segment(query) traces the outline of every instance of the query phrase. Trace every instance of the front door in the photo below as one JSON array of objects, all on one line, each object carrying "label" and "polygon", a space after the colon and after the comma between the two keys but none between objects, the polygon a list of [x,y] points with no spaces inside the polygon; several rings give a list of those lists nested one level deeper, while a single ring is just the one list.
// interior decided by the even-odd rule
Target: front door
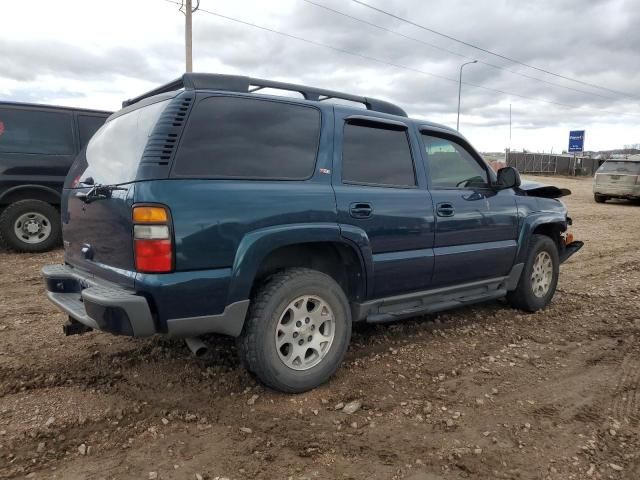
[{"label": "front door", "polygon": [[435,258],[433,282],[438,287],[498,277],[507,275],[513,265],[517,247],[517,209],[513,189],[500,190],[491,185],[491,177],[487,166],[477,154],[467,145],[453,137],[432,132],[422,132],[422,137],[425,166],[433,202],[436,222],[436,232],[434,248]]},{"label": "front door", "polygon": [[365,247],[371,250],[373,280],[368,287],[369,297],[378,298],[429,288],[433,267],[434,216],[431,199],[425,185],[419,185],[416,167],[423,167],[414,163],[414,157],[419,160],[419,140],[412,137],[406,124],[372,116],[342,115],[336,107],[336,136],[333,183],[337,201],[338,219],[343,235],[355,241],[364,236]]}]

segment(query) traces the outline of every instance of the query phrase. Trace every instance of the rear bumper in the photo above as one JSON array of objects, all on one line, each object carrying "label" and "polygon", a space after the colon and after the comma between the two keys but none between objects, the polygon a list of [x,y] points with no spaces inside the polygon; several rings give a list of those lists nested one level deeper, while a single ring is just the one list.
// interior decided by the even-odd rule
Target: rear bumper
[{"label": "rear bumper", "polygon": [[43,267],[42,273],[46,283],[48,299],[75,320],[91,328],[106,331],[113,334],[140,337],[153,335],[156,331],[152,314],[146,299],[137,295],[133,292],[112,284],[94,279],[66,265],[51,265]]},{"label": "rear bumper", "polygon": [[593,190],[595,194],[607,196],[617,198],[640,198],[640,185],[625,185],[625,186],[605,184],[599,183],[600,184],[595,184]]},{"label": "rear bumper", "polygon": [[[95,277],[67,265],[50,265],[43,268],[42,273],[46,284],[48,299],[73,319],[90,328],[106,331],[113,334],[137,337],[144,337],[159,333],[180,337],[187,337],[210,333],[216,333],[237,336],[241,333],[249,304],[249,300],[239,301],[225,306],[222,313],[209,315],[180,316],[174,305],[170,312],[178,314],[174,317],[170,313],[163,323],[158,319],[167,313],[166,309],[152,313],[148,299],[139,292],[130,290]],[[184,292],[195,290],[195,294],[199,293],[198,283],[188,279],[178,283],[169,283],[162,288],[161,292],[163,297],[175,297],[176,302],[190,298]],[[155,300],[157,310],[166,303]],[[184,304],[181,312],[189,312]],[[150,296],[152,289],[144,294]]]}]

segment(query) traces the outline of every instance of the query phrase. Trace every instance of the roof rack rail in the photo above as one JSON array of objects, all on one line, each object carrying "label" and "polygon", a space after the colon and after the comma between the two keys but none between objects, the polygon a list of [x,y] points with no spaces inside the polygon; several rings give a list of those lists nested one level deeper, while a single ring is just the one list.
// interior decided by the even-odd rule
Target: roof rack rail
[{"label": "roof rack rail", "polygon": [[408,116],[404,110],[393,103],[368,97],[360,96],[329,90],[289,83],[252,78],[247,76],[198,73],[185,73],[180,78],[131,99],[125,100],[122,104],[123,108],[134,104],[148,97],[181,89],[190,90],[204,89],[211,90],[222,90],[249,93],[258,91],[265,88],[270,88],[296,92],[300,93],[306,100],[321,101],[332,99],[340,99],[364,104],[368,110],[400,116]]}]

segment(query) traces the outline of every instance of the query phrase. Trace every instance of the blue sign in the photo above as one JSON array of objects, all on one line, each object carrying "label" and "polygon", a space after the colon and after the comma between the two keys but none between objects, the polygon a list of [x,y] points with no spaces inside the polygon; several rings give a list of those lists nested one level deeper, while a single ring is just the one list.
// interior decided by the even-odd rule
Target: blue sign
[{"label": "blue sign", "polygon": [[575,152],[584,152],[584,147],[585,131],[583,130],[581,131],[570,131],[569,140],[569,145],[568,152],[572,153]]}]

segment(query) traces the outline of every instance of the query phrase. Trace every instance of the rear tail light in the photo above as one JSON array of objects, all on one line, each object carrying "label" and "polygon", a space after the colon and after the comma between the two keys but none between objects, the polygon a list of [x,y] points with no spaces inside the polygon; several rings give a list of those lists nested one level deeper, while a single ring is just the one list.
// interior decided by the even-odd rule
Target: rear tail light
[{"label": "rear tail light", "polygon": [[166,273],[173,270],[173,243],[170,229],[168,212],[165,207],[153,206],[133,206],[133,223],[135,263],[137,271],[147,273]]}]

